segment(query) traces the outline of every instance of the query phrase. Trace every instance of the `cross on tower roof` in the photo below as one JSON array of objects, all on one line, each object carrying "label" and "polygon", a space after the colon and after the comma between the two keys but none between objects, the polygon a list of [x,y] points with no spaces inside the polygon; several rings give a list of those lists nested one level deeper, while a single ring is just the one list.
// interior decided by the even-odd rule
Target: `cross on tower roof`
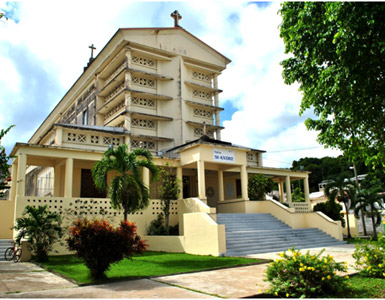
[{"label": "cross on tower roof", "polygon": [[174,19],[174,27],[180,27],[179,24],[179,20],[183,18],[182,17],[176,9],[170,16]]},{"label": "cross on tower roof", "polygon": [[88,47],[91,49],[91,56],[90,60],[93,60],[93,50],[96,50],[96,46],[95,48],[93,43],[91,46]]}]

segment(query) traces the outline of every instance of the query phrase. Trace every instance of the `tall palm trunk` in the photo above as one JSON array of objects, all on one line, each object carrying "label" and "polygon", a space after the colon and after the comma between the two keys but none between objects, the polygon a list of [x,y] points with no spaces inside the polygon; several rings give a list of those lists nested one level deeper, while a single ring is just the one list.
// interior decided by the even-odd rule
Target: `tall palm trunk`
[{"label": "tall palm trunk", "polygon": [[374,239],[377,239],[376,224],[375,225],[374,215],[374,211],[375,211],[373,206],[371,204],[371,216],[373,229]]},{"label": "tall palm trunk", "polygon": [[346,202],[344,202],[345,210],[346,210],[346,214],[347,226],[348,236],[346,237],[351,238],[352,238],[350,230],[349,216],[349,212]]}]

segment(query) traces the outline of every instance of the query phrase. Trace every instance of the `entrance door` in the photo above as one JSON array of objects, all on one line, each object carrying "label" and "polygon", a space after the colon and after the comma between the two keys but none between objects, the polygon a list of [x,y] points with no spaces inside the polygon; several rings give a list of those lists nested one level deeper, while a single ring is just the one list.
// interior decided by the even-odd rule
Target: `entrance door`
[{"label": "entrance door", "polygon": [[92,175],[90,169],[82,169],[81,172],[81,190],[80,197],[89,198],[106,198],[106,193],[101,192],[95,187]]}]

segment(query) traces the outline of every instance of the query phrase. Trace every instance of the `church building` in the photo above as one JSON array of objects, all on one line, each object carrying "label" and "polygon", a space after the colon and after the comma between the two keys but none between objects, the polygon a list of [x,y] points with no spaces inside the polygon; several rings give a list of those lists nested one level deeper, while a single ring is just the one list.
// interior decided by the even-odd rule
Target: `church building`
[{"label": "church building", "polygon": [[[90,170],[108,148],[126,144],[131,149],[144,148],[151,151],[155,165],[174,167],[177,176],[183,184],[179,199],[172,203],[170,225],[179,224],[179,236],[147,236],[147,228],[161,211],[161,204],[157,197],[157,183],[151,184],[148,169],[143,169],[143,182],[149,186],[151,199],[149,207],[128,217],[137,224],[139,233],[149,243],[149,249],[199,254],[222,255],[228,253],[228,225],[220,222],[219,215],[242,214],[269,214],[291,228],[317,228],[337,240],[342,241],[341,225],[322,214],[312,212],[309,197],[308,172],[295,172],[290,170],[264,167],[262,155],[265,151],[237,145],[221,140],[220,97],[223,88],[220,84],[220,75],[232,61],[190,33],[179,25],[180,16],[176,10],[172,15],[174,19],[174,27],[164,28],[121,28],[112,37],[97,56],[93,57],[94,46],[90,46],[92,52],[90,60],[81,75],[43,122],[27,143],[16,143],[11,153],[15,157],[12,161],[12,183],[9,201],[0,201],[0,238],[12,238],[14,233],[9,229],[27,205],[47,205],[50,210],[59,212],[63,216],[70,212],[76,218],[82,209],[90,217],[98,217],[102,209],[108,218],[118,221],[123,218],[122,212],[112,209],[108,198],[95,189]],[[279,186],[279,200],[250,201],[248,194],[248,178],[256,174],[262,174],[272,178]],[[304,188],[305,202],[291,202],[291,183],[298,180]]]}]

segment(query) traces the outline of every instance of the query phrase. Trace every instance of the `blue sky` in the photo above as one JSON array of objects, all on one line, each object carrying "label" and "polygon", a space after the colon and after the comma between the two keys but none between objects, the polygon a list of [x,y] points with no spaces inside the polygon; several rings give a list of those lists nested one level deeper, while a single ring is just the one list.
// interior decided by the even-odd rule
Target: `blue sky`
[{"label": "blue sky", "polygon": [[221,121],[225,129],[222,134],[223,140],[268,151],[264,156],[264,165],[274,167],[290,167],[292,161],[307,156],[317,157],[339,155],[336,151],[326,150],[316,142],[316,132],[308,132],[302,122],[312,113],[307,111],[301,118],[298,114],[301,97],[297,86],[286,86],[283,82],[279,62],[285,58],[283,41],[279,38],[279,2],[204,1],[158,2],[117,0],[111,1],[24,1],[16,2],[0,0],[0,10],[6,14],[8,21],[0,19],[0,128],[5,128],[12,124],[16,125],[3,141],[3,145],[10,151],[16,142],[27,142],[34,132],[80,75],[90,56],[89,45],[95,44],[97,54],[120,27],[172,27],[173,23],[170,13],[177,9],[183,17],[180,23],[182,27],[233,61],[219,78],[219,86],[224,92],[220,94],[220,105],[226,109],[221,114]]}]

